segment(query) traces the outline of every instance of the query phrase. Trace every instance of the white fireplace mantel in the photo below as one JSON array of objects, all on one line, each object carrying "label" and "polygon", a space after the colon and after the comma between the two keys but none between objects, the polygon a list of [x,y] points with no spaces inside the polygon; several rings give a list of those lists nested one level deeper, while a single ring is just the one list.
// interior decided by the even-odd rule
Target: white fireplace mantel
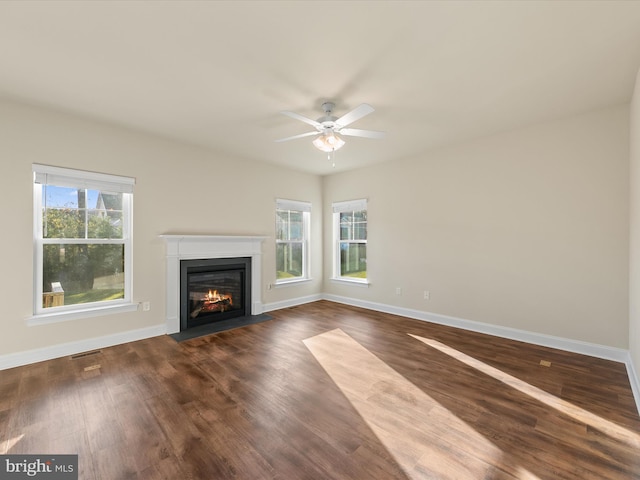
[{"label": "white fireplace mantel", "polygon": [[261,297],[262,287],[261,262],[262,248],[262,242],[268,237],[260,236],[227,236],[205,235],[181,235],[168,234],[159,236],[167,243],[166,252],[167,267],[166,272],[167,289],[166,294],[166,325],[168,334],[180,332],[180,261],[184,259],[203,259],[218,258],[251,257],[251,294],[252,298],[251,315],[257,315],[263,313],[263,306]]}]

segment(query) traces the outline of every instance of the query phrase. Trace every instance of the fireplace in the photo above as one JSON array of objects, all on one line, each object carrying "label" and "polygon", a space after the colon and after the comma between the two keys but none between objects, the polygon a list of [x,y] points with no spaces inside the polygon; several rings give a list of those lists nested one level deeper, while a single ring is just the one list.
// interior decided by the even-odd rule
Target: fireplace
[{"label": "fireplace", "polygon": [[[180,279],[181,275],[181,263],[185,260],[226,259],[249,258],[251,267],[250,280],[247,276],[245,279],[250,290],[250,298],[245,297],[245,315],[258,315],[263,313],[262,292],[262,243],[268,237],[260,236],[187,235],[183,234],[164,234],[159,236],[166,242],[166,333],[173,334],[181,331],[181,307],[180,303],[181,291]],[[246,307],[249,301],[251,306]]]},{"label": "fireplace", "polygon": [[223,258],[180,260],[180,331],[205,324],[237,317],[242,317],[251,313],[251,257],[241,257],[239,258]]}]

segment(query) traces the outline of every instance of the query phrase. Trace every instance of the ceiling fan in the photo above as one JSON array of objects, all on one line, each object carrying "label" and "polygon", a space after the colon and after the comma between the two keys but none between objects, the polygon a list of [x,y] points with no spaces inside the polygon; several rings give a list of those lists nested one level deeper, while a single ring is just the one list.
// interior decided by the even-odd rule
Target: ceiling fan
[{"label": "ceiling fan", "polygon": [[300,120],[314,127],[315,131],[305,133],[276,140],[277,143],[310,136],[317,136],[313,141],[313,145],[317,148],[328,153],[334,152],[344,146],[345,142],[339,135],[369,138],[383,138],[386,133],[378,131],[356,129],[347,127],[354,122],[367,115],[373,112],[374,108],[368,104],[362,104],[349,112],[338,118],[332,114],[335,104],[331,102],[323,102],[322,107],[325,115],[315,120],[314,120],[290,111],[284,111],[280,113],[295,119]]}]

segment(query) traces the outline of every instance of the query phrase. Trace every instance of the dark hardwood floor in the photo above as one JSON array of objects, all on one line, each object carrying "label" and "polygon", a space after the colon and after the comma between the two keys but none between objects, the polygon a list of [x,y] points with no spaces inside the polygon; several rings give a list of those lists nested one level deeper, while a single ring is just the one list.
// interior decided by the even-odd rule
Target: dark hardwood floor
[{"label": "dark hardwood floor", "polygon": [[624,365],[622,364],[322,301],[270,313],[274,320],[179,343],[165,336],[108,348],[89,355],[63,358],[0,372],[0,453],[58,454],[79,453],[79,479],[365,479],[640,479],[640,423]]}]

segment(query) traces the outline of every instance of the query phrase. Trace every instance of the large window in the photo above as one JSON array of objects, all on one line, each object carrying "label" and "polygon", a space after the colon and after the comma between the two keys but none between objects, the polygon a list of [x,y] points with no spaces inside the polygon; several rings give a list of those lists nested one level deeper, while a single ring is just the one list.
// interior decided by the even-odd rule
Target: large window
[{"label": "large window", "polygon": [[309,230],[311,203],[277,199],[276,204],[276,284],[305,280],[309,278]]},{"label": "large window", "polygon": [[367,282],[367,201],[363,199],[353,201],[333,203],[334,227],[334,278],[357,282]]},{"label": "large window", "polygon": [[34,312],[36,316],[51,313],[73,312],[131,303],[131,242],[132,198],[134,179],[130,178],[34,164]]}]

